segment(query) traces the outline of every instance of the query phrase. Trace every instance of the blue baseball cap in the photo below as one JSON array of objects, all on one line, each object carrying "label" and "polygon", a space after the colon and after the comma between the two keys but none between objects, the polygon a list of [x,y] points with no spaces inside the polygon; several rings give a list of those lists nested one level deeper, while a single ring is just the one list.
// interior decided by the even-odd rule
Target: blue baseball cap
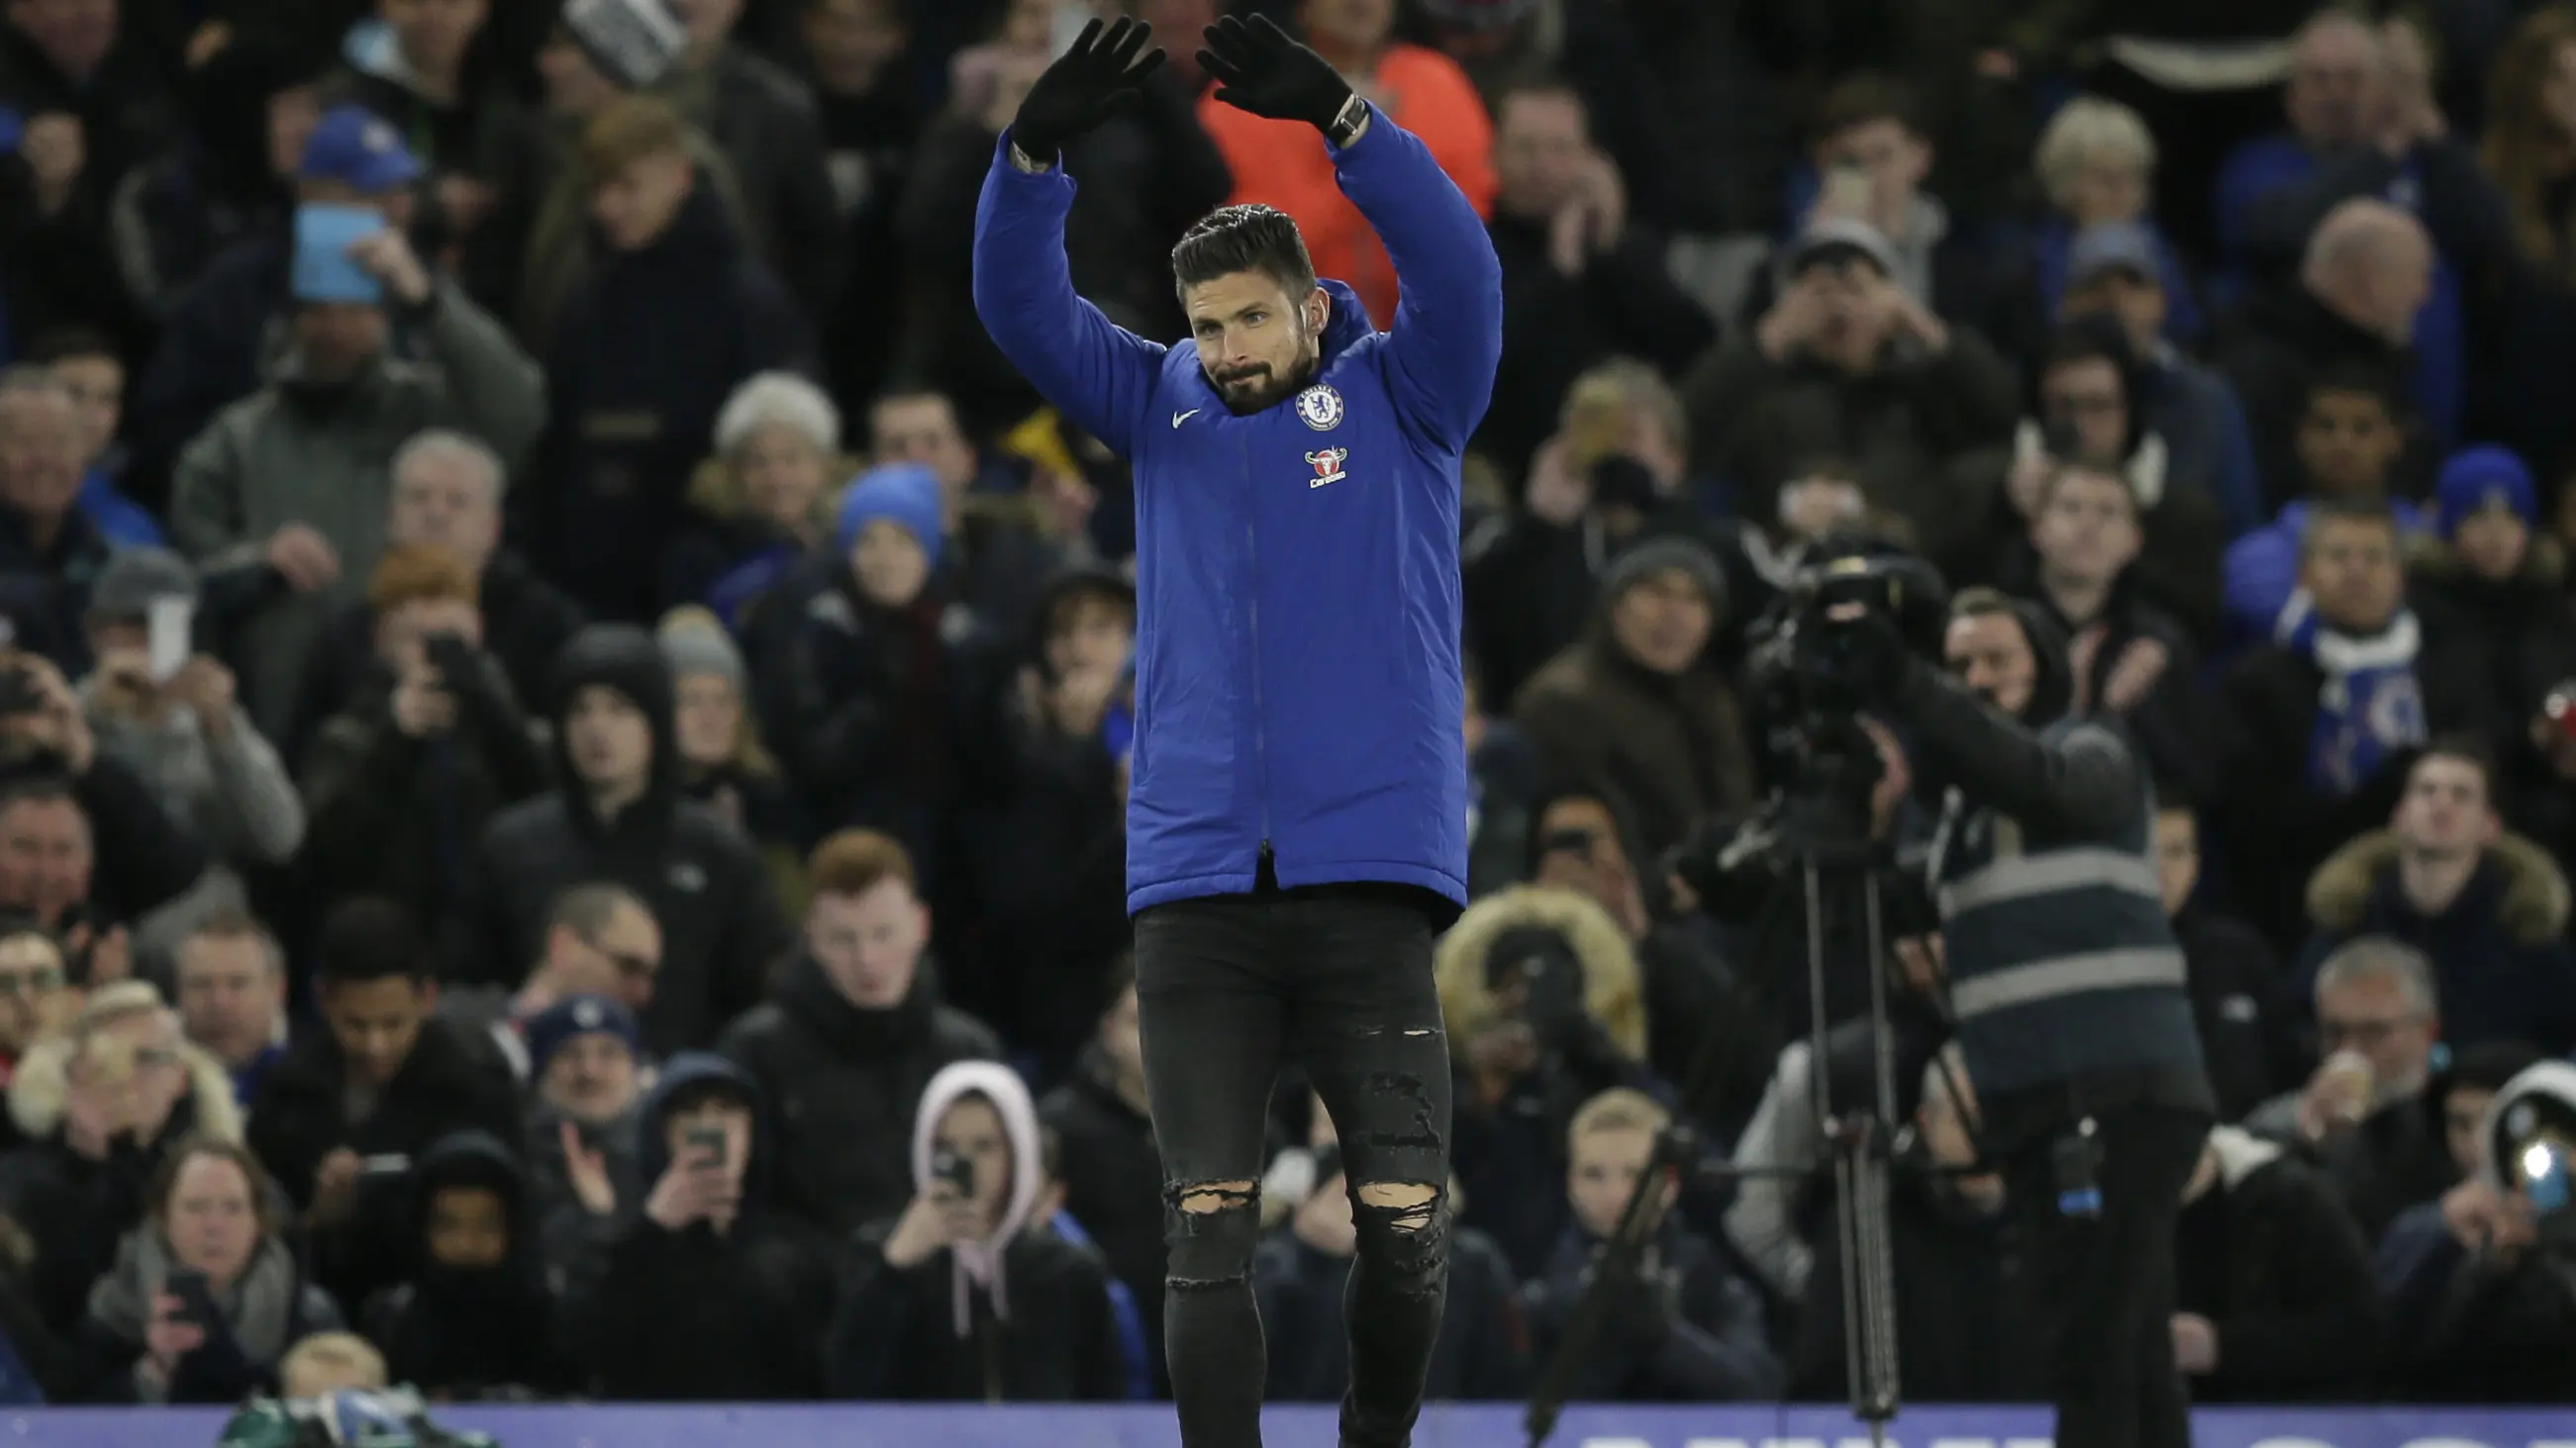
[{"label": "blue baseball cap", "polygon": [[359,105],[338,105],[325,112],[312,133],[300,160],[299,173],[304,180],[336,183],[368,195],[388,193],[409,185],[422,175],[422,167],[392,124]]}]

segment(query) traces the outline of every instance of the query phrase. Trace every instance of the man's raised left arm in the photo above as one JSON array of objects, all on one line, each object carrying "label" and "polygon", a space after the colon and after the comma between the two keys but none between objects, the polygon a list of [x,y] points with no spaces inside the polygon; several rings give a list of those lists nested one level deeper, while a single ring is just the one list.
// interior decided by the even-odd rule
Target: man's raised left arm
[{"label": "man's raised left arm", "polygon": [[1463,448],[1487,409],[1502,349],[1501,269],[1485,225],[1421,140],[1354,98],[1364,115],[1350,143],[1333,148],[1337,179],[1384,244],[1399,278],[1399,302],[1387,345],[1388,365],[1401,384],[1400,399],[1430,431],[1454,447]]},{"label": "man's raised left arm", "polygon": [[1501,349],[1502,313],[1500,266],[1482,221],[1421,140],[1378,113],[1317,53],[1290,38],[1267,18],[1227,18],[1208,28],[1198,64],[1219,83],[1214,99],[1259,116],[1304,121],[1322,132],[1333,152],[1339,184],[1381,237],[1400,278],[1400,301],[1388,345],[1388,364],[1398,384],[1398,402],[1414,422],[1452,448],[1463,448],[1487,407]]}]

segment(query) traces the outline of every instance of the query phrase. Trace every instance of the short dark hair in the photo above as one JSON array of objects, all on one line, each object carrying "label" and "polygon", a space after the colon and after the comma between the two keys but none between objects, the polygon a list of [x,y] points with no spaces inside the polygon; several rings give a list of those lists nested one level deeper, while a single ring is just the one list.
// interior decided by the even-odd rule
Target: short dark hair
[{"label": "short dark hair", "polygon": [[1551,74],[1536,74],[1508,81],[1494,96],[1490,112],[1495,123],[1499,127],[1509,103],[1519,97],[1558,99],[1572,102],[1583,117],[1588,131],[1590,124],[1590,106],[1580,90],[1569,81]]},{"label": "short dark hair", "polygon": [[425,981],[429,975],[428,951],[417,919],[409,908],[388,896],[362,895],[341,902],[324,918],[318,933],[315,952],[318,979],[330,984],[360,984],[395,978]]},{"label": "short dark hair", "polygon": [[86,821],[88,813],[68,779],[55,772],[48,771],[23,778],[0,788],[0,815],[20,804],[50,804],[64,801],[73,804]]},{"label": "short dark hair", "polygon": [[1044,636],[1050,640],[1066,635],[1094,608],[1104,609],[1124,619],[1131,631],[1137,621],[1137,606],[1132,594],[1109,577],[1079,579],[1065,586],[1047,602],[1043,622]]},{"label": "short dark hair", "polygon": [[2312,555],[2316,539],[2320,537],[2326,525],[2334,523],[2357,523],[2385,530],[2393,540],[2402,540],[2402,528],[2394,511],[2385,500],[2357,499],[2318,499],[2310,504],[2305,530],[2300,539],[2299,556],[2302,564]]},{"label": "short dark hair", "polygon": [[2019,613],[2010,597],[1998,589],[1980,585],[1961,590],[1952,600],[1949,616],[1952,623],[1964,619],[1997,616],[2019,618]]},{"label": "short dark hair", "polygon": [[1176,287],[1180,290],[1245,271],[1258,271],[1281,284],[1292,300],[1302,300],[1317,284],[1310,254],[1294,220],[1282,211],[1259,203],[1220,207],[1190,227],[1171,254]]},{"label": "short dark hair", "polygon": [[2329,393],[2363,395],[2377,400],[2392,421],[2402,422],[2404,414],[2404,392],[2402,380],[2392,366],[2363,359],[2340,359],[2321,366],[2313,375],[2301,396],[2300,406],[2303,414],[2319,395]]},{"label": "short dark hair", "polygon": [[183,942],[201,938],[212,940],[250,940],[258,945],[269,970],[282,973],[286,965],[283,949],[275,934],[247,910],[224,906],[199,921],[183,936]]},{"label": "short dark hair", "polygon": [[2116,485],[2131,503],[2131,521],[2143,521],[2144,506],[2137,495],[2135,486],[2119,467],[2092,464],[2079,458],[2060,453],[2053,456],[2053,460],[2042,480],[2033,503],[2034,516],[2045,513],[2068,480],[2077,477],[2091,478]]},{"label": "short dark hair", "polygon": [[2422,750],[2408,769],[2410,779],[2415,769],[2431,760],[2446,760],[2465,764],[2476,770],[2480,776],[2482,789],[2491,808],[2495,803],[2496,766],[2494,752],[2483,740],[2472,735],[2451,733],[2434,738]]},{"label": "short dark hair", "polygon": [[1817,110],[1811,139],[1818,145],[1853,127],[1890,120],[1918,138],[1925,134],[1918,102],[1912,88],[1894,75],[1864,70],[1845,77],[1826,92]]},{"label": "short dark hair", "polygon": [[27,349],[27,360],[35,365],[48,366],[69,360],[102,356],[122,362],[122,351],[102,329],[82,324],[70,324],[50,329],[38,335]]}]

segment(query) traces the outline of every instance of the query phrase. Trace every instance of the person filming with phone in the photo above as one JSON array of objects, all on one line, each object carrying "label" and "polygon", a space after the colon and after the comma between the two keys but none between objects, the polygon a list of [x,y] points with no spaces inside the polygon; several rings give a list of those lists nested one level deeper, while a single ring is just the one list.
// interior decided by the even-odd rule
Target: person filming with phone
[{"label": "person filming with phone", "polygon": [[933,1077],[922,1097],[912,1142],[916,1195],[895,1220],[860,1229],[851,1276],[825,1349],[827,1390],[834,1398],[972,1401],[1107,1401],[1124,1397],[1124,1375],[1106,1265],[1097,1253],[1036,1224],[1052,1216],[1062,1190],[1045,1172],[1035,1108],[1017,1074],[998,1062],[953,1063]]},{"label": "person filming with phone", "polygon": [[147,1199],[149,1219],[124,1238],[114,1266],[91,1290],[82,1336],[101,1372],[81,1399],[100,1402],[229,1404],[274,1384],[276,1365],[290,1346],[308,1333],[340,1329],[344,1323],[336,1301],[306,1278],[273,1213],[274,1192],[257,1159],[240,1144],[198,1136],[171,1154],[156,1173]]},{"label": "person filming with phone", "polygon": [[[116,553],[93,585],[86,629],[96,668],[78,684],[90,729],[101,748],[129,764],[147,783],[165,814],[193,825],[221,866],[274,866],[291,859],[304,837],[305,810],[283,763],[237,701],[234,676],[226,666],[198,648],[200,591],[194,570],[174,553],[158,547],[136,547]],[[222,890],[227,904],[242,906],[238,881],[227,872],[199,892]]]},{"label": "person filming with phone", "polygon": [[640,1214],[619,1229],[597,1272],[579,1272],[564,1309],[571,1340],[594,1396],[624,1400],[693,1402],[817,1399],[823,1386],[819,1351],[835,1301],[836,1244],[770,1202],[774,1147],[764,1095],[754,1078],[737,1063],[713,1053],[683,1052],[667,1061],[641,1115],[639,1179],[649,1183]]}]

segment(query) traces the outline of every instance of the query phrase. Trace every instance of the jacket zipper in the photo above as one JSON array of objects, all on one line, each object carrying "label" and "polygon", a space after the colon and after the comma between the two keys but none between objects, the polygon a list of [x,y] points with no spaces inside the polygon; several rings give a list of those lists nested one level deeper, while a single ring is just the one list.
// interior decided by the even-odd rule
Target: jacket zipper
[{"label": "jacket zipper", "polygon": [[1266,720],[1259,649],[1259,593],[1260,581],[1255,520],[1257,513],[1257,487],[1250,464],[1248,436],[1241,446],[1242,470],[1245,492],[1245,530],[1251,577],[1248,618],[1251,649],[1252,688],[1255,713],[1255,732],[1261,838],[1260,855],[1273,857],[1269,809],[1270,797],[1266,750]]}]

